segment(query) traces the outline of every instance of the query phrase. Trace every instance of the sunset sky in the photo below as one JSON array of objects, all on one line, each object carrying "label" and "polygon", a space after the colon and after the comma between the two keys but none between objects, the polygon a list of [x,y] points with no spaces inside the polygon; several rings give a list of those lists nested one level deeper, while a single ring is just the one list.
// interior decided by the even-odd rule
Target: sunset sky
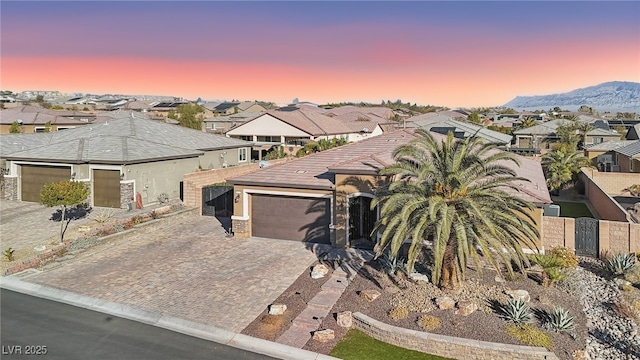
[{"label": "sunset sky", "polygon": [[640,82],[640,1],[608,2],[577,1],[561,2],[474,1],[352,2],[267,1],[253,2],[196,1],[192,2],[162,1],[2,1],[0,5],[0,89],[17,92],[27,90],[56,90],[67,93],[168,95],[194,100],[262,100],[285,104],[294,99],[319,103],[350,101],[378,102],[387,100],[457,107],[495,106],[504,104],[518,95],[541,95],[564,92],[613,80]]}]

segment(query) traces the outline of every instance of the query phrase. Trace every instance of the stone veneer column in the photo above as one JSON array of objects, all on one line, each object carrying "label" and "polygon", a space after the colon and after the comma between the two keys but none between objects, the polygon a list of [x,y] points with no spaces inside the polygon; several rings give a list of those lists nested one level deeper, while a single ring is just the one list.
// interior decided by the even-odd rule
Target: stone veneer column
[{"label": "stone veneer column", "polygon": [[598,248],[599,252],[598,257],[610,251],[610,247],[609,230],[610,226],[609,225],[609,221],[601,220],[599,222],[599,241]]},{"label": "stone veneer column", "polygon": [[565,218],[564,221],[564,246],[569,249],[571,249],[575,251],[575,219],[571,218]]},{"label": "stone veneer column", "polygon": [[233,219],[232,222],[232,230],[235,237],[244,238],[246,238],[250,236],[249,231],[249,220],[241,220]]}]

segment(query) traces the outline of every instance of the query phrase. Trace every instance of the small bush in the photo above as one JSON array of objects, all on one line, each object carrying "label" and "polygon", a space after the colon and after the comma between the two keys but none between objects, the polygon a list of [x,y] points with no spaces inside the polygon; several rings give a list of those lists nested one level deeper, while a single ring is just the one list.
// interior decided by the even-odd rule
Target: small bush
[{"label": "small bush", "polygon": [[516,324],[522,324],[531,322],[532,318],[532,314],[529,305],[524,301],[518,298],[519,299],[510,299],[506,304],[502,305],[501,310],[502,314],[500,315],[507,320],[511,321]]},{"label": "small bush", "polygon": [[574,251],[565,247],[557,246],[550,249],[547,253],[553,255],[561,260],[561,267],[566,268],[576,268],[579,262],[577,257]]},{"label": "small bush", "polygon": [[143,223],[145,220],[146,219],[142,216],[140,215],[136,215],[131,218],[132,223],[136,225],[139,224]]},{"label": "small bush", "polygon": [[161,216],[162,215],[158,212],[154,210],[150,212],[150,215],[152,219],[159,219]]},{"label": "small bush", "polygon": [[405,270],[406,270],[406,263],[404,260],[397,257],[393,257],[387,253],[384,253],[378,260],[382,267],[385,272],[390,275],[394,275]]},{"label": "small bush", "polygon": [[536,328],[532,324],[518,325],[513,325],[509,325],[506,329],[506,333],[510,336],[520,341],[524,344],[530,346],[543,347],[550,350],[553,345],[552,338],[548,334],[541,330]]},{"label": "small bush", "polygon": [[555,307],[554,310],[546,314],[543,322],[543,326],[547,329],[556,331],[556,332],[573,330],[575,326],[573,317],[569,315],[568,311],[560,307]]},{"label": "small bush", "polygon": [[135,224],[134,223],[130,218],[129,220],[125,221],[123,225],[124,229],[127,230],[133,228]]},{"label": "small bush", "polygon": [[109,221],[113,216],[113,210],[107,209],[109,210],[104,210],[98,213],[94,216],[94,220],[98,222],[99,223],[105,223]]},{"label": "small bush", "polygon": [[3,251],[3,255],[9,260],[7,261],[13,261],[14,257],[14,255],[15,249],[8,247],[7,249]]},{"label": "small bush", "polygon": [[550,286],[550,285],[564,280],[564,275],[561,270],[564,262],[562,258],[555,254],[551,253],[547,253],[545,254],[534,254],[530,256],[530,260],[534,263],[538,265],[543,268],[542,281],[542,285],[546,287]]},{"label": "small bush", "polygon": [[561,268],[551,268],[546,271],[546,272],[548,276],[550,285],[551,284],[553,284],[564,281],[566,279],[566,275],[563,273]]},{"label": "small bush", "polygon": [[394,320],[398,320],[407,318],[408,316],[408,310],[404,307],[396,307],[389,312],[389,316]]},{"label": "small bush", "polygon": [[630,319],[635,319],[640,313],[640,302],[637,300],[630,302],[623,299],[619,299],[612,304],[612,308],[619,316]]},{"label": "small bush", "polygon": [[441,322],[437,317],[429,315],[423,315],[417,321],[420,326],[426,331],[431,331],[441,327],[442,323]]}]

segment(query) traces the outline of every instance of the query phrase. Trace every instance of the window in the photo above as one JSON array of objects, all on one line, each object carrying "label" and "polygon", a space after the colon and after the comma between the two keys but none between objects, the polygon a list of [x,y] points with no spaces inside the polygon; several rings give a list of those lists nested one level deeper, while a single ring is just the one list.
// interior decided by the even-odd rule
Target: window
[{"label": "window", "polygon": [[238,137],[242,140],[247,141],[253,141],[253,137],[251,136],[243,136],[245,135]]},{"label": "window", "polygon": [[34,133],[44,133],[45,131],[45,127],[35,127],[34,129]]},{"label": "window", "polygon": [[210,124],[210,129],[212,130],[216,130],[216,123],[211,122],[213,123]]},{"label": "window", "polygon": [[238,150],[239,158],[239,162],[246,162],[247,160],[247,149],[245,148],[241,148]]}]

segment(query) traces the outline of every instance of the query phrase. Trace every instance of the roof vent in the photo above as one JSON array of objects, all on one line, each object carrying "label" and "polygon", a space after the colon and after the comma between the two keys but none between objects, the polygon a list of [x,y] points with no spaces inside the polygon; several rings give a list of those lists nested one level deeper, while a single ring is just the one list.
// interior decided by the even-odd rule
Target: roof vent
[{"label": "roof vent", "polygon": [[303,170],[297,170],[296,173],[301,174],[307,173],[307,171]]}]

